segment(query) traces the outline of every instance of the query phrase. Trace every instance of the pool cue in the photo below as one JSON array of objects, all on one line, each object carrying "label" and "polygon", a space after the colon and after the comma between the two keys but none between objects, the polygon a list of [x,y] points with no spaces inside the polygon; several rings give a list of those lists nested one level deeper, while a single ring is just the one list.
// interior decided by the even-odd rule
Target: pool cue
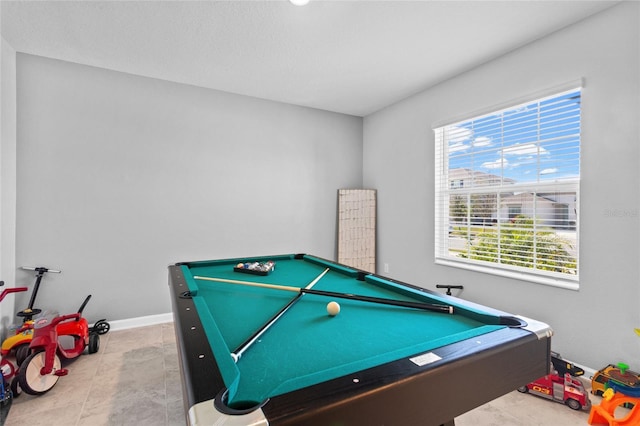
[{"label": "pool cue", "polygon": [[[300,293],[294,298],[290,302],[268,321],[250,337],[231,353],[231,356],[236,363],[245,351],[263,335],[284,313],[300,299],[303,293]],[[319,281],[331,268],[327,268],[305,287],[305,289],[309,289]],[[207,277],[193,277],[196,279],[204,279]]]},{"label": "pool cue", "polygon": [[273,289],[294,292],[320,295],[325,296],[346,299],[389,305],[419,309],[443,313],[453,314],[453,306],[449,305],[433,304],[429,303],[405,301],[352,294],[319,290],[314,290],[310,288],[302,288],[273,284],[269,284],[246,281],[232,280],[228,279],[194,276],[195,279],[220,282]]}]

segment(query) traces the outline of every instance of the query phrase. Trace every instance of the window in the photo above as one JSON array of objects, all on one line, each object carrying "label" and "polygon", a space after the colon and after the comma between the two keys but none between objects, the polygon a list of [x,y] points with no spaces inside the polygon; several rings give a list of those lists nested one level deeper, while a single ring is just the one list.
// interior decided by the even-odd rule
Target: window
[{"label": "window", "polygon": [[577,289],[578,273],[578,240],[581,89],[577,88],[568,91],[435,128],[436,155],[435,222],[435,258],[439,263]]}]

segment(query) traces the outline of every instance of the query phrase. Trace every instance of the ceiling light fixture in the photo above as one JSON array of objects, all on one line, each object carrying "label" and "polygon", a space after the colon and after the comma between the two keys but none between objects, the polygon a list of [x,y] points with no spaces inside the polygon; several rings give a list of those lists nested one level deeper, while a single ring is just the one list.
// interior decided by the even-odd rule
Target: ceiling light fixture
[{"label": "ceiling light fixture", "polygon": [[303,6],[309,3],[310,0],[289,0],[291,4],[298,6]]}]

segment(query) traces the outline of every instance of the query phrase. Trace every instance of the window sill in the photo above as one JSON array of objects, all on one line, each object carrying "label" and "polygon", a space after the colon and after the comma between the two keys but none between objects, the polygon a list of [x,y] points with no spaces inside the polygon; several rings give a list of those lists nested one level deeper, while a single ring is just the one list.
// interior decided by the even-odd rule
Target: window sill
[{"label": "window sill", "polygon": [[435,263],[439,265],[448,266],[483,273],[529,282],[551,286],[564,289],[578,291],[579,287],[578,277],[574,280],[568,279],[561,279],[552,277],[530,274],[522,272],[489,267],[446,259],[436,258]]}]

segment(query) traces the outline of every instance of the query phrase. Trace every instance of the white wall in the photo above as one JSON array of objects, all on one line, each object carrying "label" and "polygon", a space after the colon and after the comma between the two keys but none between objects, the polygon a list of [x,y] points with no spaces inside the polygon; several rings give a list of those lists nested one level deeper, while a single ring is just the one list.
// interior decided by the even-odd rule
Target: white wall
[{"label": "white wall", "polygon": [[[5,288],[15,287],[15,248],[16,208],[16,78],[15,74],[16,62],[16,51],[1,37],[0,42],[0,195],[0,279],[5,281]],[[10,325],[16,322],[14,315],[13,317],[15,296],[10,294],[0,304],[0,324],[2,332]]]},{"label": "white wall", "polygon": [[[166,266],[179,261],[298,252],[306,252],[329,258],[335,258],[336,211],[337,189],[362,186],[362,118],[354,117],[245,97],[18,53],[17,64],[18,139],[17,162],[17,265],[42,265],[63,270],[62,274],[45,277],[37,304],[65,312],[77,309],[87,293],[94,295],[85,312],[91,321],[103,317],[113,320],[170,312]],[[18,270],[18,283],[32,285],[32,275]]]},{"label": "white wall", "polygon": [[[435,284],[461,284],[466,286],[460,297],[549,323],[555,329],[553,348],[567,358],[597,369],[611,362],[625,362],[640,370],[640,340],[632,330],[640,326],[639,173],[640,149],[638,119],[640,115],[639,57],[640,47],[640,3],[626,2],[454,78],[365,118],[364,123],[364,186],[378,189],[378,266],[389,264],[388,275],[435,290]],[[580,77],[584,78],[581,165],[581,190],[580,291],[571,291],[443,266],[434,265],[434,147],[432,124],[530,95]]]}]

